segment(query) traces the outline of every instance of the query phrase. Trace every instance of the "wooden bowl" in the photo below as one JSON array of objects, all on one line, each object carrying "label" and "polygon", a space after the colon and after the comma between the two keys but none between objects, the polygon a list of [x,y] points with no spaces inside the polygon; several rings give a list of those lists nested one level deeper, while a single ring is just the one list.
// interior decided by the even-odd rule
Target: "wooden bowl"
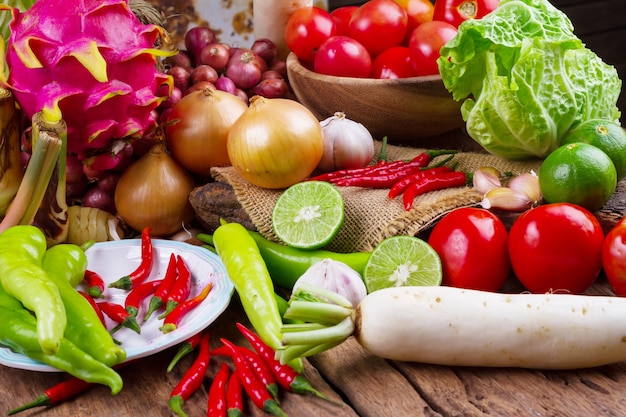
[{"label": "wooden bowl", "polygon": [[439,75],[408,78],[404,79],[370,79],[330,76],[316,73],[304,67],[291,52],[286,61],[289,82],[298,101],[312,111],[321,121],[339,111],[344,113],[347,118],[359,122],[369,129],[376,140],[386,136],[389,142],[413,142],[417,139],[437,136],[456,129],[463,125],[460,109],[460,103],[453,100],[452,96],[445,88]]}]

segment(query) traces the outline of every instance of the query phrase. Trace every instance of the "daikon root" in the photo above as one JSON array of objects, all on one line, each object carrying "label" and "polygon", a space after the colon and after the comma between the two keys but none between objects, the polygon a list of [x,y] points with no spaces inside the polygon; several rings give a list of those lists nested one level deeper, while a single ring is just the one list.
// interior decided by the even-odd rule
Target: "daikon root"
[{"label": "daikon root", "polygon": [[[376,291],[366,296],[356,308],[351,308],[338,298],[340,305],[332,305],[332,318],[329,322],[318,302],[293,300],[284,317],[307,318],[308,303],[317,304],[310,329],[306,329],[307,324],[300,324],[298,329],[285,325],[283,339],[286,348],[280,352],[281,360],[294,354],[305,355],[317,353],[322,345],[339,342],[353,334],[360,344],[371,353],[387,359],[453,366],[514,367],[538,369],[574,369],[600,366],[626,360],[626,298],[605,296],[558,294],[503,294],[441,286],[437,287],[397,287]],[[305,290],[318,297],[315,288]]]}]

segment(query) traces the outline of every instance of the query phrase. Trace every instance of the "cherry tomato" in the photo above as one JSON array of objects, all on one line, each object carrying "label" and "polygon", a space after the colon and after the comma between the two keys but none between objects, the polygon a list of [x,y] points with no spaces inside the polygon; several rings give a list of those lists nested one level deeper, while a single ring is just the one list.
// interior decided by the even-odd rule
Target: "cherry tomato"
[{"label": "cherry tomato", "polygon": [[349,32],[349,22],[353,14],[358,8],[358,6],[345,6],[334,9],[330,14],[332,18],[335,23],[336,29],[336,35],[348,36]]},{"label": "cherry tomato", "polygon": [[412,33],[409,39],[409,48],[411,53],[411,57],[415,71],[418,76],[431,75],[439,74],[437,60],[440,56],[440,48],[457,34],[457,28],[447,22],[435,21],[430,22],[426,22],[418,26]]},{"label": "cherry tomato", "polygon": [[499,0],[437,0],[434,5],[433,20],[444,21],[452,24],[457,27],[466,20],[471,18],[476,19],[480,19],[497,8]]},{"label": "cherry tomato", "polygon": [[602,254],[602,262],[605,274],[609,283],[616,295],[621,296],[626,296],[626,218],[624,218],[614,226],[607,234],[604,240]]},{"label": "cherry tomato", "polygon": [[408,47],[400,46],[396,46],[388,49],[379,54],[372,62],[371,78],[386,79],[392,79],[414,77],[415,75]]},{"label": "cherry tomato", "polygon": [[303,7],[296,9],[288,19],[285,29],[285,41],[289,49],[300,59],[306,61],[313,61],[316,52],[320,45],[329,38],[336,34],[336,29],[335,24],[328,11],[318,7],[310,6],[312,7]]},{"label": "cherry tomato", "polygon": [[443,272],[443,285],[494,292],[500,289],[510,274],[511,268],[509,260],[507,245],[508,234],[506,228],[500,219],[493,213],[485,209],[468,207],[456,209],[445,216],[434,226],[429,237],[428,242],[441,257]]},{"label": "cherry tomato", "polygon": [[321,45],[314,59],[314,71],[321,74],[338,76],[364,78],[369,77],[371,70],[371,59],[365,47],[355,40],[349,37],[343,36],[333,36]]},{"label": "cherry tomato", "polygon": [[579,206],[568,203],[554,203],[539,206],[523,213],[513,224],[509,232],[509,253],[514,274],[529,291],[534,293],[561,292],[578,294],[587,290],[596,279],[602,269],[602,249],[604,234],[598,219],[589,211]]},{"label": "cherry tomato", "polygon": [[411,34],[416,27],[425,22],[433,20],[434,8],[433,3],[429,0],[394,0],[404,9],[407,14],[408,21],[407,26],[407,30],[403,44],[407,45]]},{"label": "cherry tomato", "polygon": [[408,23],[408,18],[406,12],[393,0],[369,0],[361,5],[354,13],[349,24],[349,36],[361,43],[368,51],[371,57],[374,57],[384,50],[401,44],[405,37]]}]

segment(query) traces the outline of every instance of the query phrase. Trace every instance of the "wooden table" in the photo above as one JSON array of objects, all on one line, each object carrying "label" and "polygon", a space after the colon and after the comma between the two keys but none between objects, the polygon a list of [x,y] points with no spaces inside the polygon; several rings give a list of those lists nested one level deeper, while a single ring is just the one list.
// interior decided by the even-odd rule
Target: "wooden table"
[{"label": "wooden table", "polygon": [[[594,369],[567,371],[546,371],[513,369],[454,368],[413,363],[390,362],[371,355],[362,349],[352,338],[342,345],[306,360],[304,374],[315,387],[342,406],[310,396],[282,393],[281,406],[288,415],[300,417],[401,416],[505,416],[532,417],[622,416],[626,415],[626,362]],[[125,385],[118,395],[112,396],[105,386],[96,386],[68,402],[52,407],[25,411],[18,415],[55,417],[80,416],[85,417],[170,416],[167,403],[170,392],[194,358],[194,354],[188,356],[169,374],[166,367],[176,351],[174,347],[120,369]],[[66,376],[60,373],[43,373],[0,366],[0,386],[2,390],[0,413],[5,416],[7,411],[33,399]],[[247,322],[236,295],[223,315],[209,327],[213,346],[219,346],[219,337],[225,337],[238,343],[245,343],[234,326],[235,321]],[[202,388],[187,401],[184,408],[190,417],[206,415],[209,384],[223,358],[215,356]],[[264,416],[248,402],[246,416]],[[606,292],[606,283],[602,281],[594,286],[594,292]]]}]

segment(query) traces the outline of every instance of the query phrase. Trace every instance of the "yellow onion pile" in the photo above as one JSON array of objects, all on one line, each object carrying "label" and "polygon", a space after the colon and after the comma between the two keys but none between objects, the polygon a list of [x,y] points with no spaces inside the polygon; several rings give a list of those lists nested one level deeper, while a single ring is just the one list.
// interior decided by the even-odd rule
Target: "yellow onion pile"
[{"label": "yellow onion pile", "polygon": [[195,183],[189,172],[173,159],[171,155],[167,152],[164,140],[158,140],[149,151],[125,170],[121,176],[115,190],[115,202],[118,214],[128,226],[139,231],[149,226],[154,236],[167,236],[179,231],[189,222],[193,219],[195,214],[188,198]]},{"label": "yellow onion pile", "polygon": [[167,147],[176,161],[192,173],[204,178],[208,178],[212,167],[230,166],[230,162],[227,151],[226,143],[229,131],[234,123],[248,107],[243,101],[233,94],[212,88],[206,88],[188,94],[181,98],[174,106],[169,114],[166,124]]},{"label": "yellow onion pile", "polygon": [[249,108],[234,123],[228,135],[227,150],[232,166],[245,180],[259,187],[271,189],[282,189],[306,179],[318,165],[322,157],[324,148],[322,128],[317,118],[303,105],[293,100],[282,98],[267,98],[260,96],[251,97]]}]

